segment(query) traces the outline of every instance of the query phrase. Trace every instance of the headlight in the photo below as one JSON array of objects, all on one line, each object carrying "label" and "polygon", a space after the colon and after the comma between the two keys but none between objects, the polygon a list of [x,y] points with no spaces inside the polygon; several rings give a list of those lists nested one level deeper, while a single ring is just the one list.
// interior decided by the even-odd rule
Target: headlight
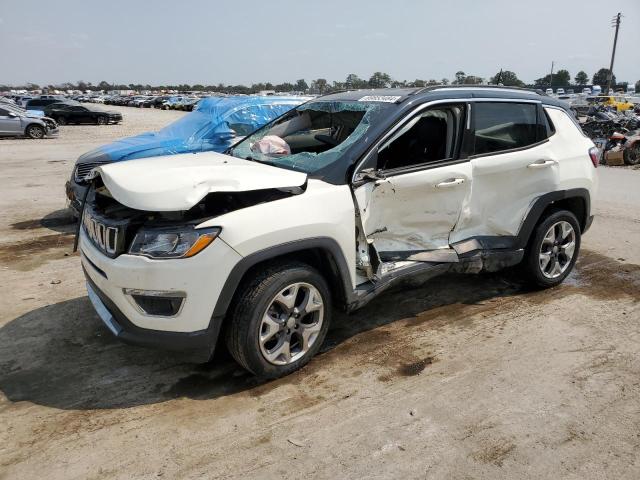
[{"label": "headlight", "polygon": [[208,246],[220,234],[221,228],[194,229],[193,227],[176,227],[178,228],[154,229],[142,229],[136,235],[129,250],[129,254],[146,256],[152,258],[164,259],[177,258],[186,258],[194,256]]}]

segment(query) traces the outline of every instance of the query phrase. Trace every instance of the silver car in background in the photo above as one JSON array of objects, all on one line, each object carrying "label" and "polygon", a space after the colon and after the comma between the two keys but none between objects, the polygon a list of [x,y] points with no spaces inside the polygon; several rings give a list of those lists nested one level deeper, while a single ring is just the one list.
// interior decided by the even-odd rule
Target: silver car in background
[{"label": "silver car in background", "polygon": [[2,102],[0,105],[0,136],[24,136],[29,138],[38,139],[48,136],[56,136],[58,133],[58,125],[53,119],[36,115],[29,112],[17,106]]}]

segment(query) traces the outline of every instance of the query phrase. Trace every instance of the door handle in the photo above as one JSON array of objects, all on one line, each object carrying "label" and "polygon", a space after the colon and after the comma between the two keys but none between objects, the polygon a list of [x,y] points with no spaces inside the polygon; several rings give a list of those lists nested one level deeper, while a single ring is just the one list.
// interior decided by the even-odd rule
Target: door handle
[{"label": "door handle", "polygon": [[556,164],[558,162],[551,160],[539,160],[535,162],[528,165],[527,168],[534,169],[540,169],[549,167]]},{"label": "door handle", "polygon": [[437,188],[447,188],[457,186],[462,184],[466,181],[465,180],[464,178],[451,178],[437,184],[436,185]]}]

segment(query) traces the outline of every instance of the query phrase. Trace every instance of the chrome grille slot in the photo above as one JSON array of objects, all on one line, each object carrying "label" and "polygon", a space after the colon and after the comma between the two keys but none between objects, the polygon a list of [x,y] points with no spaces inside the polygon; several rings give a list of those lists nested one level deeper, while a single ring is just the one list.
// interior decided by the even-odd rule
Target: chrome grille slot
[{"label": "chrome grille slot", "polygon": [[87,176],[93,168],[106,164],[111,163],[111,162],[107,160],[105,161],[97,161],[93,162],[81,163],[77,164],[75,168],[74,175],[76,182],[80,183],[86,181]]},{"label": "chrome grille slot", "polygon": [[117,227],[108,226],[92,217],[88,211],[84,211],[83,216],[82,223],[86,234],[98,248],[109,255],[115,255],[117,250],[119,235],[119,231]]}]

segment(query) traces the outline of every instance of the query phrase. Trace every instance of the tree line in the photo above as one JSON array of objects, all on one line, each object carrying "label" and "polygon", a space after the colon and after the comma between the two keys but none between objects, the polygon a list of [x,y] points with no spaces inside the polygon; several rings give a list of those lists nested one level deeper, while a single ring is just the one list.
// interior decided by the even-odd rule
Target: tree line
[{"label": "tree line", "polygon": [[[498,84],[506,86],[526,87],[586,85],[590,82],[587,72],[579,71],[572,81],[570,73],[565,69],[560,69],[552,75],[548,74],[535,80],[533,84],[526,84],[511,70],[502,70],[488,79],[457,70],[452,80],[445,78],[438,79],[395,80],[389,74],[382,72],[375,72],[367,79],[352,73],[348,74],[344,81],[329,81],[324,78],[313,79],[309,83],[304,79],[276,84],[270,82],[247,85],[226,85],[222,83],[209,85],[199,84],[158,85],[142,84],[119,84],[102,81],[96,84],[82,80],[75,83],[67,82],[59,84],[40,85],[33,83],[22,85],[0,85],[0,91],[15,89],[38,90],[42,89],[57,90],[103,91],[117,90],[154,91],[159,90],[215,92],[229,94],[253,94],[261,91],[292,92],[323,94],[348,89],[422,87],[441,85],[461,85]],[[592,84],[606,87],[609,70],[601,67],[592,77]],[[617,85],[615,75],[612,76],[612,85]],[[640,90],[640,79],[636,84],[636,91]],[[624,82],[617,86],[625,87],[628,83]]]}]

